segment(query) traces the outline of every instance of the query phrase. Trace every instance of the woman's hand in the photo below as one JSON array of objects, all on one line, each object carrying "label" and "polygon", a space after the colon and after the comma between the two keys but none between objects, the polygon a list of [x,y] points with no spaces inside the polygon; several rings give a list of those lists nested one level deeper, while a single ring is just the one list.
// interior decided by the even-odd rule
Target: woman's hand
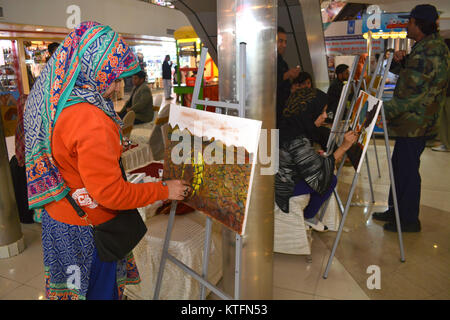
[{"label": "woman's hand", "polygon": [[184,200],[191,193],[192,189],[188,182],[187,182],[183,180],[167,180],[169,181],[165,181],[169,189],[169,194],[168,199],[171,200]]},{"label": "woman's hand", "polygon": [[346,151],[347,150],[350,149],[352,145],[356,142],[359,136],[360,135],[353,131],[348,131],[350,132],[345,133],[344,138],[342,145]]},{"label": "woman's hand", "polygon": [[336,161],[342,159],[343,156],[347,150],[351,148],[351,147],[357,140],[359,136],[359,134],[358,134],[353,131],[350,131],[344,134],[344,140],[340,147],[334,152],[334,156]]}]

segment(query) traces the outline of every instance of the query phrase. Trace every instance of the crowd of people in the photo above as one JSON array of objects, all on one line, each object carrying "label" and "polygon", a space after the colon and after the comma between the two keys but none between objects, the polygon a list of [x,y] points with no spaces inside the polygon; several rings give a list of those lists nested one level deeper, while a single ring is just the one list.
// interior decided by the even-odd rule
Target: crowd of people
[{"label": "crowd of people", "polygon": [[[441,151],[449,151],[448,87],[450,72],[450,62],[449,49],[439,33],[437,21],[439,16],[435,7],[431,5],[417,5],[408,16],[407,36],[416,42],[408,55],[404,50],[394,52],[393,63],[389,72],[398,76],[393,98],[384,103],[384,107],[389,135],[396,140],[392,159],[396,190],[401,226],[403,232],[418,232],[422,229],[419,218],[420,206],[421,180],[419,171],[420,165],[420,157],[428,140],[436,138],[438,134],[438,119],[441,111],[439,134],[442,144],[432,150]],[[319,232],[327,229],[318,219],[314,219],[322,203],[329,197],[337,182],[333,176],[334,161],[339,159],[357,139],[357,133],[350,131],[345,134],[344,141],[340,147],[335,150],[328,150],[328,156],[322,158],[323,150],[313,151],[312,143],[316,143],[323,149],[330,133],[325,128],[321,127],[328,115],[332,119],[335,115],[345,81],[349,79],[349,66],[342,64],[336,67],[336,77],[332,82],[326,94],[320,90],[312,88],[311,77],[297,68],[290,69],[282,56],[286,49],[287,41],[286,31],[278,27],[277,38],[278,64],[277,103],[277,127],[280,131],[280,169],[276,176],[276,185],[275,190],[276,202],[282,211],[288,213],[289,198],[300,194],[311,194],[310,201],[304,212],[305,222]],[[397,228],[394,214],[392,188],[389,194],[389,207],[387,211],[373,213],[373,219],[385,221],[384,230],[396,232]],[[361,54],[354,79],[365,76],[364,64],[367,54]]]},{"label": "crowd of people", "polygon": [[[123,117],[132,110],[136,115],[136,124],[153,120],[152,93],[146,82],[146,73],[141,70],[139,61],[119,34],[109,27],[86,21],[73,30],[62,43],[49,49],[54,50],[41,74],[36,81],[27,99],[23,123],[25,139],[25,161],[29,208],[38,210],[42,227],[46,295],[47,299],[121,299],[126,283],[139,283],[139,275],[131,252],[114,261],[105,261],[98,245],[97,230],[113,225],[122,211],[143,207],[158,200],[184,200],[192,190],[189,183],[181,180],[136,184],[127,182],[119,159],[123,151],[121,126]],[[439,34],[436,22],[438,15],[435,6],[421,5],[413,9],[408,17],[408,37],[416,41],[409,55],[402,51],[394,53],[394,63],[390,71],[399,75],[393,99],[384,104],[389,132],[396,140],[392,159],[401,221],[403,231],[420,232],[419,210],[420,198],[420,158],[427,140],[437,135],[437,123],[441,112],[441,142],[449,148],[448,100],[449,50]],[[344,82],[349,79],[349,67],[345,65],[336,66],[336,77],[326,93],[314,87],[313,77],[298,66],[290,68],[283,58],[287,43],[287,33],[278,27],[277,38],[278,61],[276,113],[277,127],[280,131],[279,170],[275,177],[275,201],[282,211],[289,215],[289,198],[309,193],[311,199],[304,211],[305,223],[317,231],[326,231],[328,227],[316,218],[320,207],[330,196],[337,183],[334,173],[335,164],[357,140],[358,134],[352,131],[345,133],[343,143],[324,154],[330,131],[324,124],[334,117]],[[121,79],[132,76],[134,87],[130,97],[120,112],[116,113],[111,99]],[[162,69],[166,100],[171,98],[172,68],[170,57],[166,56]],[[386,221],[385,230],[396,231],[390,193],[388,211],[373,214],[374,219]],[[70,286],[68,268],[74,265],[80,267],[80,286]],[[119,239],[125,243],[127,237]]]}]

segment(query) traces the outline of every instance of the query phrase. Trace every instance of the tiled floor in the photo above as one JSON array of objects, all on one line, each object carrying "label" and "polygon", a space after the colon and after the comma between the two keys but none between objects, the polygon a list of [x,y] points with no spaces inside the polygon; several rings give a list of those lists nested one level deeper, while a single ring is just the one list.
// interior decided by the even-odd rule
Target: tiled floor
[{"label": "tiled floor", "polygon": [[[422,233],[403,233],[406,262],[401,263],[397,233],[383,232],[382,223],[373,221],[370,216],[374,210],[382,210],[386,207],[389,182],[384,145],[382,140],[377,140],[381,171],[381,178],[377,176],[373,145],[369,151],[376,205],[370,204],[370,194],[365,167],[358,182],[353,202],[361,205],[351,207],[340,242],[327,279],[322,277],[336,236],[335,232],[313,234],[312,263],[308,263],[305,256],[274,254],[273,275],[273,298],[302,300],[345,299],[450,299],[450,218],[450,153],[433,152],[428,147],[424,152],[421,165],[422,183],[421,213]],[[44,279],[43,272],[40,224],[22,225],[26,246],[25,251],[18,256],[0,260],[0,299],[44,299]],[[381,271],[381,289],[368,290],[367,285],[368,274],[367,267],[371,265],[378,265]],[[339,193],[344,201],[348,193],[354,172],[351,167],[345,167],[338,186]]]}]

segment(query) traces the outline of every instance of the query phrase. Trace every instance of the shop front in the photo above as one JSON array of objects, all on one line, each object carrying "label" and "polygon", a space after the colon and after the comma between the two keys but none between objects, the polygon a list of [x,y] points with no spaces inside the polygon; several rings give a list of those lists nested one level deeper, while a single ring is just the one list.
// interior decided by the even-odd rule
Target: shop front
[{"label": "shop front", "polygon": [[[67,28],[1,23],[0,28],[0,107],[5,137],[14,136],[17,122],[19,101],[23,102],[22,107],[35,81],[42,71],[49,58],[48,47],[52,42],[60,43],[71,30]],[[162,88],[162,63],[166,54],[176,57],[176,46],[174,38],[164,37],[157,37],[145,35],[121,34],[141,62],[141,68],[147,72],[148,77],[147,81],[155,88]],[[124,91],[132,90],[131,76],[125,82]],[[118,96],[123,97],[124,92],[120,92]]]},{"label": "shop front", "polygon": [[[177,101],[179,97],[181,105],[190,107],[196,79],[200,58],[202,43],[192,27],[186,26],[175,31],[174,36],[176,40],[176,52],[177,62],[176,75],[177,83],[174,87],[174,91],[177,95]],[[218,101],[218,69],[213,60],[208,54],[205,63],[205,68],[200,93],[200,99],[207,98],[214,101]],[[207,106],[206,110],[215,112],[215,108]],[[204,106],[197,106],[202,109]]]}]

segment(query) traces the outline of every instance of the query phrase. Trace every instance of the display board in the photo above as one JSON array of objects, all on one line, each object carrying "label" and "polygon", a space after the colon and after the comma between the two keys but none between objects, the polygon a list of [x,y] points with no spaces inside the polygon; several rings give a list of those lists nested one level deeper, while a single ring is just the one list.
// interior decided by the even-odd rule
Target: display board
[{"label": "display board", "polygon": [[170,110],[169,121],[169,140],[165,150],[164,163],[164,180],[173,179],[182,179],[190,182],[193,190],[185,201],[190,206],[204,213],[240,235],[245,232],[246,218],[250,200],[250,193],[255,166],[261,127],[261,121],[235,117],[184,107],[173,105]]},{"label": "display board", "polygon": [[357,172],[360,172],[363,160],[369,144],[378,116],[383,101],[376,98],[361,90],[354,107],[350,122],[351,124],[350,129],[358,133],[359,137],[356,143],[347,152],[347,154],[354,167]]}]

